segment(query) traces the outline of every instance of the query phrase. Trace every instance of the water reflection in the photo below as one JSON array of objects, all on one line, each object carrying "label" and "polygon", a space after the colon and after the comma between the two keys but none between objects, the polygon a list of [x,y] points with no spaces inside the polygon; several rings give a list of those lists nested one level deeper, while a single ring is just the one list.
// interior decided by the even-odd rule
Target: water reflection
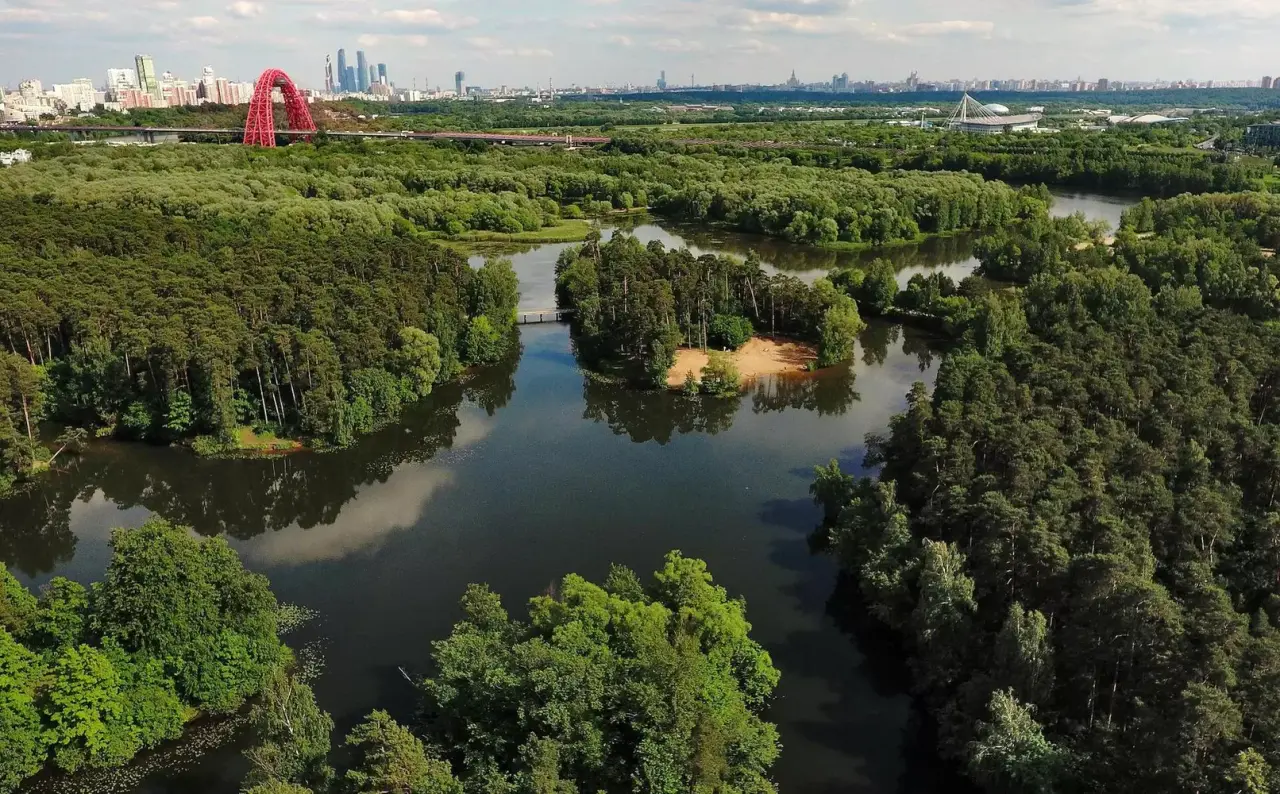
[{"label": "water reflection", "polygon": [[[63,471],[51,475],[37,488],[6,501],[0,515],[0,556],[30,578],[52,571],[75,556],[77,535],[71,530],[72,506],[102,497],[119,511],[142,508],[206,535],[224,535],[244,540],[270,530],[327,528],[286,553],[270,545],[254,552],[276,562],[290,555],[298,561],[329,559],[376,542],[376,535],[416,521],[429,494],[449,482],[446,473],[421,471],[416,480],[388,482],[397,470],[432,459],[443,449],[458,448],[481,438],[485,427],[475,422],[465,426],[459,417],[464,401],[478,405],[490,416],[508,404],[515,390],[514,375],[520,359],[518,350],[503,363],[471,373],[463,382],[439,386],[431,397],[409,408],[400,422],[365,437],[347,449],[331,454],[304,454],[248,459],[199,459],[182,450],[112,442],[97,444]],[[100,521],[123,523],[104,511]]]}]

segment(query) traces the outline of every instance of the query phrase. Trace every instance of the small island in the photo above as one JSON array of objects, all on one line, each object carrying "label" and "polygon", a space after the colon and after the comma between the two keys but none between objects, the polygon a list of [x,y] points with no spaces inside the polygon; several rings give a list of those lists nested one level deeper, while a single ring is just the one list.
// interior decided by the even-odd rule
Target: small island
[{"label": "small island", "polygon": [[672,387],[718,395],[737,393],[744,378],[833,366],[853,358],[857,334],[865,327],[853,298],[824,278],[809,285],[791,276],[767,274],[753,253],[743,260],[722,256],[695,256],[686,249],[667,249],[658,241],[643,245],[630,235],[616,234],[608,243],[593,235],[582,246],[565,250],[556,265],[556,293],[559,307],[571,311],[576,355],[588,370],[651,388]]}]

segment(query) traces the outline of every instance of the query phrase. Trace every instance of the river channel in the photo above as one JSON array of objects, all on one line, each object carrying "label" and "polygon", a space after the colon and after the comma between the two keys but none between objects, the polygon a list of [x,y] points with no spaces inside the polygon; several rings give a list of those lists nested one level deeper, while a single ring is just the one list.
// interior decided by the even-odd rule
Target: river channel
[{"label": "river channel", "polygon": [[[671,548],[705,559],[718,582],[746,600],[754,637],[766,646],[783,674],[769,718],[779,725],[784,749],[774,774],[784,794],[956,791],[948,771],[934,761],[908,696],[902,663],[840,585],[833,561],[811,552],[808,537],[820,518],[807,493],[812,465],[838,457],[847,470],[860,468],[865,434],[884,430],[914,381],[932,382],[940,358],[925,336],[893,325],[873,324],[863,336],[853,364],[810,377],[761,379],[737,400],[695,399],[602,386],[586,380],[574,364],[567,325],[523,325],[520,356],[444,387],[406,413],[403,420],[339,452],[247,460],[200,460],[180,450],[134,444],[98,443],[34,490],[0,503],[0,559],[28,586],[37,587],[58,574],[88,584],[104,573],[111,527],[138,525],[153,513],[230,540],[248,566],[267,575],[278,598],[318,611],[318,618],[288,640],[294,645],[320,643],[325,665],[314,686],[320,703],[337,721],[335,741],[374,707],[411,720],[417,697],[401,673],[425,670],[432,641],[444,637],[459,617],[457,600],[468,582],[488,582],[519,615],[525,601],[570,571],[600,580],[615,561],[648,575]],[[638,238],[686,245],[700,252],[757,253],[768,266],[807,278],[875,254],[832,254],[759,238],[645,223],[631,230]],[[132,790],[170,794],[232,794],[245,771],[241,738],[175,770],[157,770]],[[970,239],[957,237],[881,252],[899,267],[902,278],[939,267],[960,278],[973,268]],[[511,257],[521,279],[523,308],[551,307],[554,263],[562,245],[546,245]],[[1081,211],[1114,224],[1128,200],[1077,195],[1061,197],[1055,212]]]}]

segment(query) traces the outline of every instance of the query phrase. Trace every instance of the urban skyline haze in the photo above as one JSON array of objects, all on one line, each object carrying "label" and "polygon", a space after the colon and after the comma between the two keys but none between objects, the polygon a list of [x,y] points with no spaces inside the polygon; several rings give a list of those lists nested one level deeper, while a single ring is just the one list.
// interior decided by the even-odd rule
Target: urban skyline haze
[{"label": "urban skyline haze", "polygon": [[212,61],[234,79],[252,80],[265,67],[277,65],[306,87],[323,88],[325,56],[345,46],[350,64],[357,50],[377,51],[377,61],[392,64],[398,84],[445,85],[460,66],[478,85],[595,85],[650,84],[664,68],[673,87],[696,73],[698,83],[778,83],[794,68],[802,82],[817,82],[843,71],[858,79],[894,80],[914,70],[934,80],[950,77],[1110,77],[1128,80],[1239,80],[1280,73],[1280,57],[1270,45],[1280,33],[1280,4],[1270,0],[883,0],[488,0],[484,2],[388,0],[378,4],[356,0],[140,0],[129,4],[99,0],[0,0],[0,86],[31,77],[57,83],[127,65],[135,52],[149,52],[163,70],[192,75]]}]

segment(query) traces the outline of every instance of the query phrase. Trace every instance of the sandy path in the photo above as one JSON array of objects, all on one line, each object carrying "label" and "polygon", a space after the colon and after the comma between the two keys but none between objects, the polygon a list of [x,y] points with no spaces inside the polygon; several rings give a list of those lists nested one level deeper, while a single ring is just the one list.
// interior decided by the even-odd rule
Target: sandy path
[{"label": "sandy path", "polygon": [[[816,351],[811,345],[768,337],[755,337],[732,355],[735,364],[744,380],[764,375],[806,371],[810,361],[816,360]],[[700,377],[701,370],[709,361],[707,354],[699,349],[682,348],[676,352],[675,362],[668,375],[668,386],[679,388],[683,385],[687,373],[692,372],[695,378]]]}]

